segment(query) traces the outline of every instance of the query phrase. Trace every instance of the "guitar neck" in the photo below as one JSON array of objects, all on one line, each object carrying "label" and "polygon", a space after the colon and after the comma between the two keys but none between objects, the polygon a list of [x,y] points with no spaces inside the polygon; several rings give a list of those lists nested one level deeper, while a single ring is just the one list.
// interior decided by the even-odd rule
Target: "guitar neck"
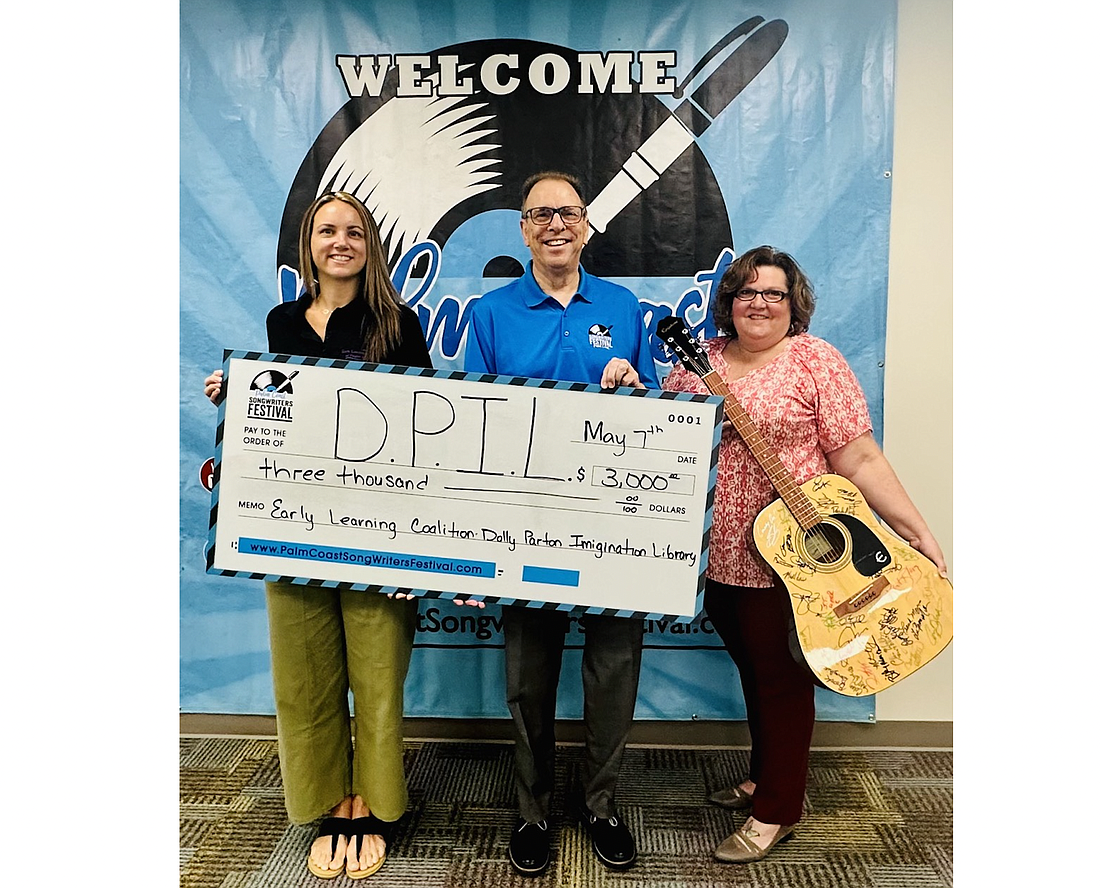
[{"label": "guitar neck", "polygon": [[763,438],[754,422],[715,370],[709,369],[701,378],[708,390],[724,399],[724,412],[793,515],[798,523],[804,530],[808,530],[819,522],[820,518],[818,511],[790,474],[775,452]]}]

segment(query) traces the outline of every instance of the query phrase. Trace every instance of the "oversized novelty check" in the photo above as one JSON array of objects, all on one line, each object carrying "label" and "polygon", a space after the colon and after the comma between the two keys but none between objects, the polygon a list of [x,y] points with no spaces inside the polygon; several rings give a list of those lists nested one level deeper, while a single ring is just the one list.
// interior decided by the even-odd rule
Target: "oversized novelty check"
[{"label": "oversized novelty check", "polygon": [[703,584],[721,424],[721,398],[621,388],[610,394],[588,385],[227,350],[223,366],[225,399],[220,407],[207,572],[382,591],[409,590],[432,597],[480,597],[489,602],[689,619],[698,612]]}]

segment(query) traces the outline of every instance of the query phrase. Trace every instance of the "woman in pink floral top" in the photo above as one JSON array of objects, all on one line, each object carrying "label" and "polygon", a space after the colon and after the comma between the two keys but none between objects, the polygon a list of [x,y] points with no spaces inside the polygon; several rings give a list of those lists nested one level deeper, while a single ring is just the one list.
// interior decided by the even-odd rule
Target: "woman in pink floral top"
[{"label": "woman in pink floral top", "polygon": [[[946,567],[941,549],[873,438],[866,401],[855,376],[836,348],[806,332],[815,305],[811,283],[791,256],[763,245],[736,259],[722,278],[713,307],[715,325],[722,335],[704,343],[709,360],[798,484],[827,471],[846,476],[861,490],[870,506],[894,531],[933,561],[945,577]],[[750,531],[755,517],[777,493],[735,430],[724,430],[719,458],[704,607],[740,672],[752,745],[749,774],[739,785],[714,792],[710,801],[731,809],[754,809],[751,818],[715,850],[716,859],[733,863],[758,860],[791,834],[802,813],[814,716],[814,681],[809,670],[792,657],[787,638],[791,615],[789,597],[755,549]],[[708,392],[700,379],[678,363],[663,384],[668,391]]]}]

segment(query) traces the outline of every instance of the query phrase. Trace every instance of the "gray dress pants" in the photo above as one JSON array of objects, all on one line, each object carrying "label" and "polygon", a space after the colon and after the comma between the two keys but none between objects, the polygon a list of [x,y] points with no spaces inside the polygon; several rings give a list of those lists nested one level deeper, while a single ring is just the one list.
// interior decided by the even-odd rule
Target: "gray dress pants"
[{"label": "gray dress pants", "polygon": [[[503,615],[508,705],[516,728],[515,779],[520,816],[530,823],[548,818],[554,781],[556,696],[569,617],[568,613],[505,605]],[[585,754],[582,773],[584,800],[590,811],[602,819],[615,814],[613,799],[626,740],[633,721],[641,659],[643,624],[641,619],[596,615],[583,616],[584,644],[581,669],[584,698]]]}]

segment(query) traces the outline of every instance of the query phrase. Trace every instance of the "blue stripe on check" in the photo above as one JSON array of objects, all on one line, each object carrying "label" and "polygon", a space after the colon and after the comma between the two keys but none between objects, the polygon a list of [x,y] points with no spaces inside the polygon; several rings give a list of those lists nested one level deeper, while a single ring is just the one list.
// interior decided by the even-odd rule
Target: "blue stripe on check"
[{"label": "blue stripe on check", "polygon": [[575,587],[579,586],[579,571],[532,566],[523,566],[522,578],[523,582]]}]

